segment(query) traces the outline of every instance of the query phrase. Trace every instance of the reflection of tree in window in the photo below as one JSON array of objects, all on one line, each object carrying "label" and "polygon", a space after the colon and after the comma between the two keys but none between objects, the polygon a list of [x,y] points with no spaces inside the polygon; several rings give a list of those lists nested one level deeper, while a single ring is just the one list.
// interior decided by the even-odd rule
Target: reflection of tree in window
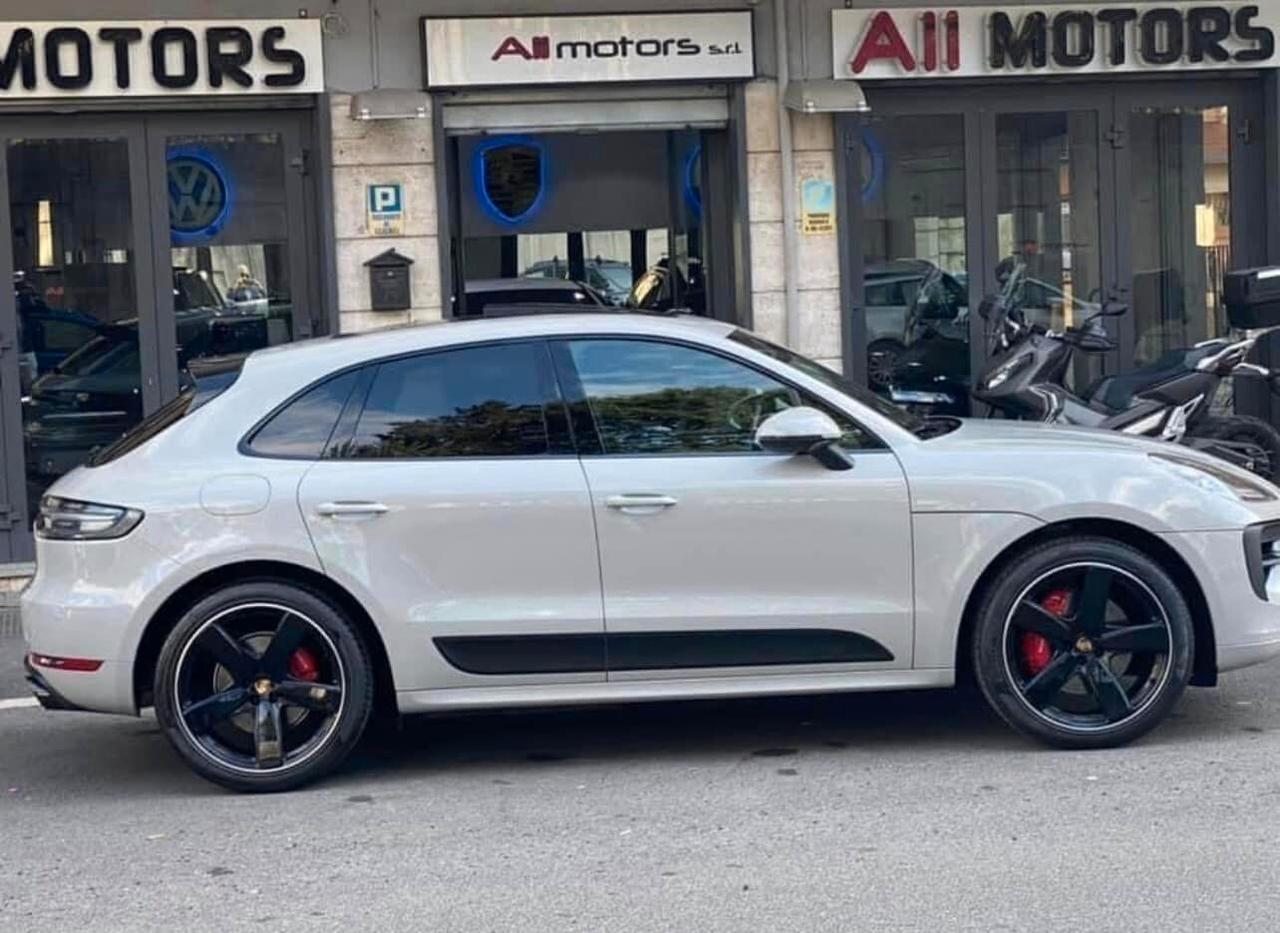
[{"label": "reflection of tree in window", "polygon": [[518,456],[546,454],[548,445],[543,401],[549,393],[543,388],[538,349],[524,344],[469,348],[394,361],[381,365],[370,392],[350,448],[341,455],[364,458],[392,458]]},{"label": "reflection of tree in window", "polygon": [[795,391],[756,371],[713,354],[669,344],[629,340],[574,341],[571,351],[607,453],[620,454],[726,452],[758,450],[753,437],[760,421],[799,402]]},{"label": "reflection of tree in window", "polygon": [[592,399],[592,408],[602,433],[606,453],[711,452],[759,450],[754,440],[755,429],[763,418],[794,405],[790,390],[780,389],[763,393],[732,386],[670,388],[643,394]]},{"label": "reflection of tree in window", "polygon": [[376,434],[358,435],[348,455],[355,457],[407,458],[436,457],[515,456],[543,454],[547,451],[546,431],[541,405],[513,406],[498,400],[491,400],[432,418],[386,422]]}]

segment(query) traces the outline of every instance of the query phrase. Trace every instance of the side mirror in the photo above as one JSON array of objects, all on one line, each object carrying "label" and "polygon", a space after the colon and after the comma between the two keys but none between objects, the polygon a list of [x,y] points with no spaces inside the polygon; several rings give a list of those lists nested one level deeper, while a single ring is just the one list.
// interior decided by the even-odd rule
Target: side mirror
[{"label": "side mirror", "polygon": [[843,433],[834,420],[827,414],[811,407],[797,406],[774,414],[761,423],[755,435],[756,443],[764,450],[776,453],[811,455],[830,470],[849,470],[854,464],[838,445]]},{"label": "side mirror", "polygon": [[1099,313],[1103,317],[1120,317],[1127,313],[1129,309],[1129,305],[1125,303],[1117,301],[1108,301],[1103,303]]}]

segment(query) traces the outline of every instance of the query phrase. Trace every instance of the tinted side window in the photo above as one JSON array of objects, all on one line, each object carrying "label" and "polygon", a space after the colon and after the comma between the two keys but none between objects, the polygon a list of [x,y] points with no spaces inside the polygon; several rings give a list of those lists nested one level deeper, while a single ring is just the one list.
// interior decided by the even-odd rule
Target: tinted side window
[{"label": "tinted side window", "polygon": [[258,430],[249,443],[249,448],[255,453],[265,456],[319,459],[358,378],[358,371],[353,370],[330,379],[312,388],[287,405]]},{"label": "tinted side window", "polygon": [[349,450],[343,455],[360,458],[393,458],[519,456],[546,454],[549,449],[545,402],[554,397],[545,349],[541,344],[510,344],[456,349],[382,363],[374,379]]},{"label": "tinted side window", "polygon": [[671,344],[646,341],[601,339],[569,342],[569,349],[607,454],[706,453],[757,451],[754,436],[757,425],[771,414],[799,403],[796,391],[748,367],[709,352]]}]

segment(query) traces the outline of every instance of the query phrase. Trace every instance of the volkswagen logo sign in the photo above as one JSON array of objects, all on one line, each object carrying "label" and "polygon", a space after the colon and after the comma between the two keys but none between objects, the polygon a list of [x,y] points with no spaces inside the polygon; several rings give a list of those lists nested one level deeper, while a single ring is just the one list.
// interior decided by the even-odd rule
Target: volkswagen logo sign
[{"label": "volkswagen logo sign", "polygon": [[225,224],[230,210],[231,198],[226,175],[213,159],[202,153],[182,151],[171,153],[167,160],[167,179],[171,232],[176,240],[206,239],[215,236]]}]

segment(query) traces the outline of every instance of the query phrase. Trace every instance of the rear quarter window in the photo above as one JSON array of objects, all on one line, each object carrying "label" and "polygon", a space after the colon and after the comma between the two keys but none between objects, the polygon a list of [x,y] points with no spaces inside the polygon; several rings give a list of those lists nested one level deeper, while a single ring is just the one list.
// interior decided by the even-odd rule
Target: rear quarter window
[{"label": "rear quarter window", "polygon": [[284,406],[254,433],[247,445],[249,452],[260,456],[295,459],[320,459],[359,377],[360,370],[353,370],[328,379],[310,388]]}]

